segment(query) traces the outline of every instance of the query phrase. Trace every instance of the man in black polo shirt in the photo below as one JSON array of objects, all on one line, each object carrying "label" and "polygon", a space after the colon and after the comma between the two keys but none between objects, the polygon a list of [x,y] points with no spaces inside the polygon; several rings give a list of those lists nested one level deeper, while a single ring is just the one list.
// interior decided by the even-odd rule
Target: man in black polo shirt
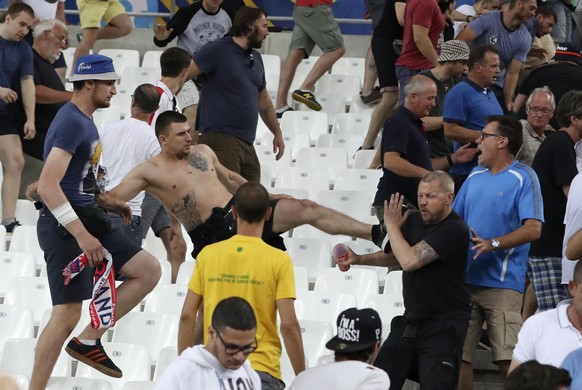
[{"label": "man in black polo shirt", "polygon": [[[23,198],[27,185],[38,179],[42,167],[44,143],[47,131],[54,117],[60,108],[72,98],[72,92],[66,91],[58,73],[52,65],[61,56],[61,52],[66,48],[67,28],[62,22],[56,19],[48,19],[36,25],[33,32],[34,42],[32,46],[35,92],[36,99],[35,110],[35,118],[36,136],[32,139],[25,139],[21,133],[21,140],[26,162],[22,173],[20,187],[20,194]],[[26,116],[22,102],[14,106],[14,119],[20,129],[26,121]],[[19,87],[16,91],[20,94]]]},{"label": "man in black polo shirt", "polygon": [[391,323],[391,332],[381,348],[374,365],[383,369],[388,373],[392,389],[400,389],[407,378],[418,381],[422,389],[455,390],[457,383],[460,361],[470,313],[468,293],[465,282],[465,273],[469,240],[469,229],[465,223],[451,208],[454,196],[454,182],[446,172],[434,171],[424,176],[418,186],[418,197],[419,211],[401,213],[404,197],[397,193],[392,195],[383,214],[389,239],[383,251],[364,255],[357,255],[350,250],[347,264],[360,264],[380,266],[401,266],[403,270],[403,291],[405,311],[404,316],[396,316]]},{"label": "man in black polo shirt", "polygon": [[380,157],[384,175],[379,182],[374,204],[378,220],[383,221],[383,207],[384,201],[390,199],[391,195],[397,192],[403,195],[407,206],[417,207],[416,192],[420,178],[433,170],[448,170],[453,164],[470,161],[476,155],[476,149],[465,146],[459,149],[453,154],[434,158],[430,158],[430,151],[425,136],[425,126],[421,118],[427,116],[434,107],[437,90],[435,83],[429,78],[420,74],[411,78],[404,88],[405,101],[385,123],[382,135],[381,153]]}]

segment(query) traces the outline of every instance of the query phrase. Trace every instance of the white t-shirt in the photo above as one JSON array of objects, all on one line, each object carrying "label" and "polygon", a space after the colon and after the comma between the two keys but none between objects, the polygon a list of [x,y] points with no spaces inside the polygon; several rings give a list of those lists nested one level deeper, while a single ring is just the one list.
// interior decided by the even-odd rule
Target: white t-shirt
[{"label": "white t-shirt", "polygon": [[570,186],[564,219],[565,229],[563,244],[562,271],[562,284],[568,284],[570,280],[573,280],[574,268],[577,262],[567,259],[565,255],[565,251],[569,240],[578,230],[582,229],[582,176],[579,172],[572,181]]},{"label": "white t-shirt", "polygon": [[307,370],[298,375],[292,383],[288,390],[327,389],[358,390],[387,390],[390,386],[390,381],[386,372],[380,369],[363,362],[351,360],[349,361],[334,362],[327,365],[313,368]]},{"label": "white t-shirt", "polygon": [[247,359],[240,368],[236,370],[231,370],[227,369],[208,351],[201,344],[187,349],[175,360],[167,367],[155,384],[154,390],[191,390],[195,389],[206,390],[226,390],[230,389],[245,390],[256,390],[261,389],[261,383],[258,375],[251,367],[250,363]]},{"label": "white t-shirt", "polygon": [[559,367],[566,356],[572,351],[578,348],[582,347],[582,336],[578,330],[573,326],[568,317],[567,310],[574,300],[570,300],[561,301],[556,308],[536,314],[526,320],[518,335],[518,340],[513,353],[513,359],[520,363],[523,363],[530,360],[536,360],[543,364],[547,364]]},{"label": "white t-shirt", "polygon": [[[173,99],[176,99],[173,93],[170,90],[162,81],[158,81],[156,86],[162,89],[163,93],[161,93],[158,110],[153,114],[150,120],[150,124],[153,130],[155,126],[157,118],[161,113],[168,111],[174,111],[174,106]],[[176,100],[176,111],[181,112],[179,107]]]},{"label": "white t-shirt", "polygon": [[23,0],[24,3],[27,4],[33,8],[36,18],[38,18],[39,22],[50,19],[55,19],[57,10],[58,3],[63,3],[67,0],[59,0],[53,3],[49,3],[48,1],[42,0]]},{"label": "white t-shirt", "polygon": [[[106,187],[107,191],[118,185],[133,168],[160,153],[161,148],[153,129],[146,122],[132,118],[110,122],[103,127],[99,132],[102,148],[102,158],[101,163],[107,170],[107,177],[109,181]],[[141,206],[144,196],[143,191],[133,199],[127,202],[134,216],[141,216]]]}]

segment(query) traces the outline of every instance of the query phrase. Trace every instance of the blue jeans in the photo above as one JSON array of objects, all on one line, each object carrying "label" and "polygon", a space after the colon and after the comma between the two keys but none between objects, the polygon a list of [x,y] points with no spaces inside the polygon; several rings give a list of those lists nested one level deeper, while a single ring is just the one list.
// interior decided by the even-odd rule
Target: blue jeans
[{"label": "blue jeans", "polygon": [[126,225],[121,218],[117,214],[109,213],[112,225],[112,229],[120,229],[123,235],[134,242],[141,247],[143,238],[141,219],[141,216],[132,216],[132,220],[129,225]]}]

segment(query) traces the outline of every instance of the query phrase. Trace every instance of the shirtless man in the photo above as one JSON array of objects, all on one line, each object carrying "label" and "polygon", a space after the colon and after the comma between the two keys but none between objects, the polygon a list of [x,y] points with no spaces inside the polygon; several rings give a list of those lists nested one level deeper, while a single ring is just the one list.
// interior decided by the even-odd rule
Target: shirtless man
[{"label": "shirtless man", "polygon": [[[161,154],[134,168],[118,186],[111,190],[111,194],[118,199],[127,200],[134,198],[140,191],[145,190],[157,197],[166,208],[184,225],[194,244],[194,258],[205,245],[228,238],[236,233],[235,221],[230,210],[234,193],[246,180],[239,175],[227,169],[220,163],[212,150],[206,145],[191,145],[191,138],[186,117],[176,112],[168,111],[159,115],[156,125],[156,133],[161,145]],[[284,196],[278,196],[270,202],[273,209],[273,216],[265,225],[262,238],[272,246],[284,249],[282,238],[278,234],[303,224],[309,224],[329,234],[342,234],[381,242],[385,234],[383,225],[370,225],[359,222],[334,210],[323,207],[311,201],[291,199]]]}]

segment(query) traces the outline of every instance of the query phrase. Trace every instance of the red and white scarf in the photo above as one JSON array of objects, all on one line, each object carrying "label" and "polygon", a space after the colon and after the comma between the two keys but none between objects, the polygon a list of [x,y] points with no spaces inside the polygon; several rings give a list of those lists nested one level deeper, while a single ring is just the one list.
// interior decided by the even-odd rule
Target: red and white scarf
[{"label": "red and white scarf", "polygon": [[[116,320],[116,301],[115,274],[111,254],[105,250],[105,258],[98,265],[95,270],[94,277],[93,296],[89,308],[92,328],[97,329],[109,328],[115,324]],[[64,285],[68,285],[72,279],[80,273],[88,263],[87,256],[83,253],[69,263],[63,271],[64,281]]]}]

